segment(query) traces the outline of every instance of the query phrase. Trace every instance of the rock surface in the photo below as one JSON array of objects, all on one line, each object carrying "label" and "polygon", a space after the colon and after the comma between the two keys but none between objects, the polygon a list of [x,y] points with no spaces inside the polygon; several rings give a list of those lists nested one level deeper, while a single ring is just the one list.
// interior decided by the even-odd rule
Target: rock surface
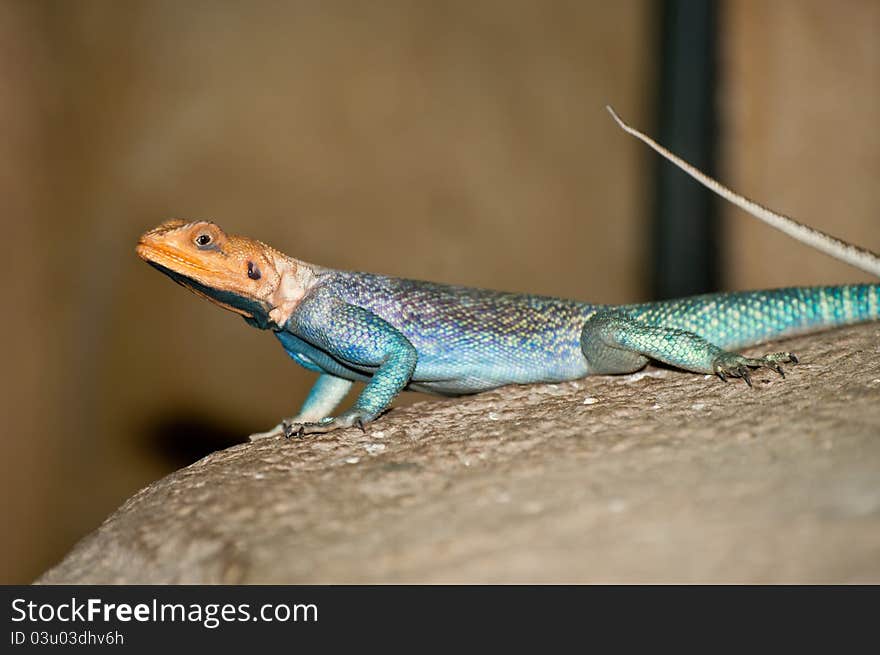
[{"label": "rock surface", "polygon": [[[352,429],[301,441],[269,439],[215,453],[139,491],[38,581],[42,583],[319,583],[472,582],[880,582],[880,326],[872,324],[786,341],[784,348],[798,353],[803,363],[789,369],[787,380],[761,371],[754,386],[655,368],[631,376],[590,378],[565,384],[509,387],[467,398],[428,401],[392,411],[362,432]],[[749,352],[780,350],[772,345]]]}]

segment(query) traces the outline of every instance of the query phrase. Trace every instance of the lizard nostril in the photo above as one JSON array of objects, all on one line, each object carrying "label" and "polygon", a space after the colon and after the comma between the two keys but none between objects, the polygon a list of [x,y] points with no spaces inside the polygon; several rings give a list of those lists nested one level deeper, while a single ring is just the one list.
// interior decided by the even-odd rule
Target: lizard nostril
[{"label": "lizard nostril", "polygon": [[261,277],[261,273],[257,265],[252,261],[248,261],[247,270],[248,277],[253,280],[259,280]]}]

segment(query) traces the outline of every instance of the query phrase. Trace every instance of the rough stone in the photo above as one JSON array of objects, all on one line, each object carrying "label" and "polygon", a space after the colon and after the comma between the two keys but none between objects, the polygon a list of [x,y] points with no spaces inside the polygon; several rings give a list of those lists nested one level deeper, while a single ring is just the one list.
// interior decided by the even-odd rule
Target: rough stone
[{"label": "rough stone", "polygon": [[[755,375],[753,390],[743,383],[655,368],[631,376],[590,378],[565,384],[510,387],[466,398],[426,401],[390,412],[365,430],[352,429],[303,440],[267,439],[217,452],[148,486],[133,496],[38,583],[726,582],[880,582],[880,326],[871,324],[786,341],[785,347],[802,357],[784,381],[768,371]],[[773,345],[748,351],[756,353],[781,349]]]}]

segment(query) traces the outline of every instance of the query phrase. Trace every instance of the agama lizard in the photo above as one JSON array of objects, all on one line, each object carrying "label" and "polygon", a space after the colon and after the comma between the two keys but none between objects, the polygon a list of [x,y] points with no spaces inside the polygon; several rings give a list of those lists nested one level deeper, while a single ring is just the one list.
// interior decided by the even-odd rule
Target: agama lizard
[{"label": "agama lizard", "polygon": [[[289,437],[367,424],[384,412],[399,392],[406,389],[452,395],[475,393],[505,385],[573,380],[589,375],[632,373],[654,360],[689,371],[741,378],[751,387],[750,370],[764,366],[784,376],[781,364],[798,362],[793,353],[779,352],[752,359],[731,350],[790,335],[880,318],[880,284],[857,284],[708,294],[679,299],[627,305],[597,305],[559,298],[501,292],[324,268],[289,257],[259,241],[227,233],[212,222],[171,220],[144,234],[137,245],[138,255],[180,284],[220,306],[239,314],[252,326],[272,331],[293,361],[320,375],[297,415],[258,437],[283,434]],[[621,120],[608,108],[618,124],[711,190],[765,222],[822,251],[880,277],[880,257],[754,203],[697,170]],[[367,383],[351,409],[332,416],[355,380]]]}]

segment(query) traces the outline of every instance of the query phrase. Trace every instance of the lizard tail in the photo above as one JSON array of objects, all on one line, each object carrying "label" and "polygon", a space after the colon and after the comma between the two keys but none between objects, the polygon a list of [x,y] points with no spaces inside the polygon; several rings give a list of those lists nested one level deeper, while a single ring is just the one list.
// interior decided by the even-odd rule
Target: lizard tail
[{"label": "lizard tail", "polygon": [[665,326],[690,331],[725,349],[742,347],[780,338],[817,331],[828,328],[880,319],[880,284],[855,284],[834,286],[796,287],[759,291],[748,291],[711,294],[631,306],[626,311],[639,319]]},{"label": "lizard tail", "polygon": [[799,241],[876,277],[880,277],[880,255],[846,242],[826,233],[803,224],[792,218],[769,209],[735,192],[674,154],[643,133],[625,123],[610,106],[605,106],[612,117],[624,131],[640,140],[690,176],[715,193],[753,216]]}]

